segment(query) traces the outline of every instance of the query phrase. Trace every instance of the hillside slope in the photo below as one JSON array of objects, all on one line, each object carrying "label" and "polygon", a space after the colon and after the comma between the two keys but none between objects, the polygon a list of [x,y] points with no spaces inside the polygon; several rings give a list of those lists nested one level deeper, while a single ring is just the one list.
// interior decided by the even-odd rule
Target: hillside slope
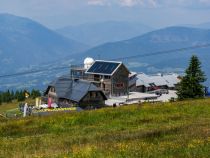
[{"label": "hillside slope", "polygon": [[210,120],[210,99],[171,103],[151,105],[149,104],[138,106],[131,106],[116,108],[110,108],[92,111],[88,111],[79,113],[64,114],[60,114],[47,117],[30,117],[25,119],[9,120],[1,119],[0,130],[0,157],[88,157],[171,157],[210,157],[209,149],[210,147],[210,128],[209,124]]},{"label": "hillside slope", "polygon": [[131,69],[135,71],[142,71],[147,73],[168,72],[183,72],[187,65],[190,58],[192,54],[198,55],[201,60],[203,67],[206,72],[208,77],[210,78],[209,65],[208,59],[210,58],[210,47],[191,50],[172,52],[174,53],[167,53],[153,56],[149,56],[145,57],[144,54],[151,54],[155,52],[160,52],[168,50],[190,47],[203,44],[210,43],[210,30],[199,29],[183,27],[171,27],[157,30],[156,30],[134,38],[127,40],[117,42],[109,43],[104,44],[93,48],[85,52],[77,57],[90,56],[96,58],[100,57],[102,59],[112,59],[138,55],[141,57],[136,57],[132,59],[127,60],[127,59],[124,60]]},{"label": "hillside slope", "polygon": [[8,14],[0,14],[0,68],[1,66],[0,73],[2,74],[7,73],[13,71],[17,71],[22,68],[28,67],[31,65],[39,65],[40,63],[47,62],[58,59],[71,54],[75,54],[82,51],[86,50],[87,46],[75,41],[62,36],[55,32],[47,28],[36,22],[29,19],[15,16]]},{"label": "hillside slope", "polygon": [[143,24],[135,22],[114,21],[105,21],[107,22],[89,23],[83,24],[76,26],[69,26],[55,30],[59,33],[67,37],[69,37],[75,40],[80,41],[89,45],[94,46],[108,42],[112,42],[117,41],[128,39],[144,33],[148,32],[152,30],[152,28]]},{"label": "hillside slope", "polygon": [[210,22],[205,22],[207,23],[203,23],[196,26],[199,28],[208,29],[210,30]]}]

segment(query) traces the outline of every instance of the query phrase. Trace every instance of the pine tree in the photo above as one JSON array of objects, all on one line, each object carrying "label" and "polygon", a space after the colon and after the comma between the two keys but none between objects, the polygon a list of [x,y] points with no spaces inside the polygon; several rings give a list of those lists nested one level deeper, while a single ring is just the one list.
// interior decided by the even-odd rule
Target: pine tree
[{"label": "pine tree", "polygon": [[3,92],[2,91],[1,96],[2,103],[4,103],[6,99],[5,100],[6,96],[5,98],[5,92]]},{"label": "pine tree", "polygon": [[34,99],[41,96],[41,94],[39,90],[32,89],[31,94],[31,96],[30,97]]},{"label": "pine tree", "polygon": [[12,101],[11,95],[9,90],[6,92],[4,92],[4,102],[9,103]]},{"label": "pine tree", "polygon": [[178,89],[177,93],[179,100],[194,98],[200,98],[204,97],[205,92],[204,91],[204,86],[201,84],[206,81],[205,75],[203,71],[201,69],[201,63],[198,58],[198,57],[193,55],[190,60],[189,66],[188,67],[185,72],[186,74],[182,79],[178,86]]},{"label": "pine tree", "polygon": [[2,103],[2,94],[0,92],[0,106]]},{"label": "pine tree", "polygon": [[12,102],[13,99],[12,98],[10,90],[8,90],[7,94],[8,92],[8,102]]},{"label": "pine tree", "polygon": [[17,95],[17,100],[20,101],[25,101],[25,95],[24,91],[21,90],[19,93],[18,97]]},{"label": "pine tree", "polygon": [[20,93],[19,90],[16,90],[15,95],[15,99],[18,99]]},{"label": "pine tree", "polygon": [[11,99],[14,100],[15,99],[15,95],[13,89],[10,94],[11,95]]}]

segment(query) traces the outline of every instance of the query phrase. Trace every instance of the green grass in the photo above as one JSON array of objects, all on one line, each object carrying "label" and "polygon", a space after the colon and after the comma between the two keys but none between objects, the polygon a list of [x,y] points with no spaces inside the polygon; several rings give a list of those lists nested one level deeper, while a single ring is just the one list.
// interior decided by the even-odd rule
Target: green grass
[{"label": "green grass", "polygon": [[0,106],[0,114],[4,114],[3,115],[9,110],[10,110],[14,109],[18,107],[18,103],[19,102],[15,101],[11,103],[4,103],[1,105]]},{"label": "green grass", "polygon": [[178,158],[193,157],[206,158],[210,157],[210,98],[203,100],[198,100],[170,103],[146,104],[142,106],[129,106],[117,108],[109,108],[92,111],[87,111],[79,113],[60,114],[44,117],[30,117],[23,119],[16,119],[8,120],[0,118],[0,157],[57,157],[115,157],[156,157],[171,157]]},{"label": "green grass", "polygon": [[[19,104],[19,102],[15,100],[10,103],[4,103],[1,105],[0,106],[0,115],[6,116],[5,115],[7,114],[9,116],[14,116],[16,113],[16,115],[20,115],[19,108],[18,110]],[[32,105],[36,102],[32,99],[27,99],[25,102],[29,103],[27,104],[32,104]]]}]

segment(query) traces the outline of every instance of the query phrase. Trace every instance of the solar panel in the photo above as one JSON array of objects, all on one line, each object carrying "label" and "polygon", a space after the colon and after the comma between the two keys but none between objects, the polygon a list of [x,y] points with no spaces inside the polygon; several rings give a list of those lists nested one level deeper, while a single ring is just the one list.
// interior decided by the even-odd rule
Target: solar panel
[{"label": "solar panel", "polygon": [[92,73],[103,74],[107,74],[111,75],[114,71],[120,64],[120,63],[109,62],[101,61],[96,61],[90,68],[87,72],[88,73]]}]

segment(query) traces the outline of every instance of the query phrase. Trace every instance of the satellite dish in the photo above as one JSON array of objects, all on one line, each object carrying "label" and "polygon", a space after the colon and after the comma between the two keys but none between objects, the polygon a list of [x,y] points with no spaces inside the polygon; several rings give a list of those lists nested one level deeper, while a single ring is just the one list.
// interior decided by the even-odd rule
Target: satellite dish
[{"label": "satellite dish", "polygon": [[87,57],[86,59],[85,57],[84,63],[84,67],[85,69],[89,69],[93,64],[95,62],[93,58]]}]

